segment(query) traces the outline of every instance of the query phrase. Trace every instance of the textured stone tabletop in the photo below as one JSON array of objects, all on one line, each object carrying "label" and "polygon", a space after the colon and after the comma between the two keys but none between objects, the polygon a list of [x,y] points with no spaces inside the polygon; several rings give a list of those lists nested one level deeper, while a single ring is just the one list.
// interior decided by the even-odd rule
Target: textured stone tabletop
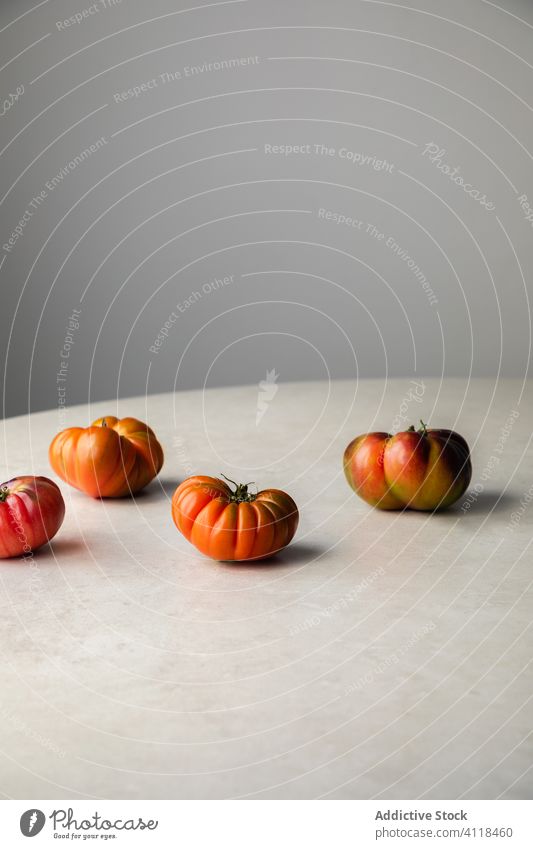
[{"label": "textured stone tabletop", "polygon": [[[135,500],[95,501],[59,482],[67,504],[67,519],[52,545],[36,553],[33,566],[17,561],[0,561],[1,686],[0,691],[0,793],[15,798],[369,798],[531,798],[533,771],[531,665],[533,481],[530,444],[533,416],[531,387],[518,381],[406,380],[282,384],[266,398],[253,386],[153,396],[73,408],[62,419],[57,410],[3,421],[2,479],[24,473],[49,475],[46,446],[63,423],[85,425],[101,414],[134,415],[150,423],[165,448],[166,460],[160,478]],[[468,496],[448,512],[437,515],[375,512],[353,494],[343,478],[341,456],[350,438],[368,430],[402,429],[422,418],[431,425],[456,428],[473,448],[474,474]],[[170,516],[170,497],[177,483],[192,473],[219,475],[286,489],[300,506],[301,523],[292,546],[269,563],[234,566],[205,560],[177,533]]]}]

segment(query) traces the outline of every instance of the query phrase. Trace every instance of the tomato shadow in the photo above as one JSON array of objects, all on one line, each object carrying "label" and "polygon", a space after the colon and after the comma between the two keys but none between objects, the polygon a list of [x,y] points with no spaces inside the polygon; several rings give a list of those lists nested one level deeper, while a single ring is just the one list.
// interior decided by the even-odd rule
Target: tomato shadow
[{"label": "tomato shadow", "polygon": [[267,569],[272,570],[276,568],[285,568],[297,565],[305,565],[310,566],[321,557],[323,553],[328,549],[324,546],[308,543],[300,543],[296,542],[283,549],[283,550],[267,558],[242,562],[230,561],[222,561],[222,564],[233,570],[237,569],[250,570],[250,568]]},{"label": "tomato shadow", "polygon": [[170,479],[157,477],[148,486],[133,496],[134,501],[141,500],[145,501],[150,500],[154,501],[159,500],[163,500],[170,501],[175,490],[181,481],[180,479]]},{"label": "tomato shadow", "polygon": [[484,491],[477,493],[465,494],[457,503],[450,508],[450,512],[456,513],[462,513],[466,516],[471,515],[497,515],[501,513],[507,513],[512,510],[513,506],[517,503],[517,499],[508,493],[495,491]]},{"label": "tomato shadow", "polygon": [[88,546],[81,538],[68,537],[56,539],[35,551],[34,554],[35,559],[46,560],[50,560],[77,555],[87,550]]}]

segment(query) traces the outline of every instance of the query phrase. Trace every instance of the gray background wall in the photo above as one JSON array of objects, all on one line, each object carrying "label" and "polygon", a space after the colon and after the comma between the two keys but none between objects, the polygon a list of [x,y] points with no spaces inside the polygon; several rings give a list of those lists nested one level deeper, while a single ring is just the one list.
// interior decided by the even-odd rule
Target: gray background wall
[{"label": "gray background wall", "polygon": [[[388,375],[525,375],[529,361],[533,229],[518,199],[525,194],[533,205],[532,155],[533,3],[515,0],[500,5],[484,0],[413,0],[412,5],[376,0],[247,0],[207,3],[129,0],[98,2],[81,22],[59,27],[58,22],[92,7],[90,2],[3,0],[0,7],[1,97],[25,90],[1,118],[0,349],[4,370],[3,415],[57,406],[60,387],[68,403],[165,390],[260,381],[273,368],[281,380]],[[471,196],[438,165],[448,165],[486,200]],[[320,209],[358,220],[356,227],[321,217]],[[64,342],[73,310],[80,311],[65,360]],[[8,240],[26,210],[32,212],[14,246]],[[298,153],[269,152],[268,145],[303,145]],[[177,317],[157,348],[154,343],[173,311]],[[431,143],[443,152],[433,162],[424,150]],[[146,90],[131,98],[118,95],[144,83]],[[80,160],[74,158],[100,139],[100,148]],[[215,63],[244,58],[249,63],[220,68]],[[191,76],[185,68],[206,64],[208,69]],[[46,184],[63,169],[63,176],[51,190]],[[30,206],[32,198],[43,192],[40,205]],[[63,361],[66,381],[56,381]],[[224,286],[209,282],[233,276]],[[404,253],[394,253],[392,239]]]}]

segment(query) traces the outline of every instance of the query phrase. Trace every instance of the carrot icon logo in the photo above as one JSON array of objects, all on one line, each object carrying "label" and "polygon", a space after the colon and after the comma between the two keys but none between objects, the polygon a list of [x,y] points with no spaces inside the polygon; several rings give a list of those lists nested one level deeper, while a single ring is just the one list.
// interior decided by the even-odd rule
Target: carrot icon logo
[{"label": "carrot icon logo", "polygon": [[33,837],[40,833],[44,826],[46,821],[46,818],[43,812],[38,809],[31,809],[23,813],[20,819],[20,829],[23,835],[27,837]]},{"label": "carrot icon logo", "polygon": [[256,416],[256,426],[258,426],[278,391],[279,387],[277,383],[279,376],[274,369],[266,372],[266,379],[259,382],[258,387],[258,394]]}]

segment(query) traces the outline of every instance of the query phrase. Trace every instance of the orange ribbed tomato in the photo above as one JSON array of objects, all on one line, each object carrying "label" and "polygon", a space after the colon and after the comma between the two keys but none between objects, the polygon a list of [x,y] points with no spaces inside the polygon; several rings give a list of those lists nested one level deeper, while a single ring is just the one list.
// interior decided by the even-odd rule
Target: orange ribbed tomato
[{"label": "orange ribbed tomato", "polygon": [[297,506],[291,497],[281,490],[270,489],[251,494],[247,485],[235,485],[233,492],[227,483],[219,479],[206,476],[193,476],[184,481],[175,491],[172,501],[172,516],[177,527],[188,540],[204,554],[214,559],[224,561],[238,561],[255,560],[268,557],[283,549],[292,539],[297,528],[299,517]]},{"label": "orange ribbed tomato", "polygon": [[118,419],[112,415],[97,420],[88,428],[72,427],[60,432],[50,444],[49,458],[52,468],[64,481],[94,497],[120,497],[139,492],[157,475],[163,464],[163,450],[154,433],[147,425],[135,418]]},{"label": "orange ribbed tomato", "polygon": [[65,513],[65,505],[60,490],[54,482],[45,477],[22,476],[0,485],[0,559],[30,554],[53,538],[62,524]]}]

